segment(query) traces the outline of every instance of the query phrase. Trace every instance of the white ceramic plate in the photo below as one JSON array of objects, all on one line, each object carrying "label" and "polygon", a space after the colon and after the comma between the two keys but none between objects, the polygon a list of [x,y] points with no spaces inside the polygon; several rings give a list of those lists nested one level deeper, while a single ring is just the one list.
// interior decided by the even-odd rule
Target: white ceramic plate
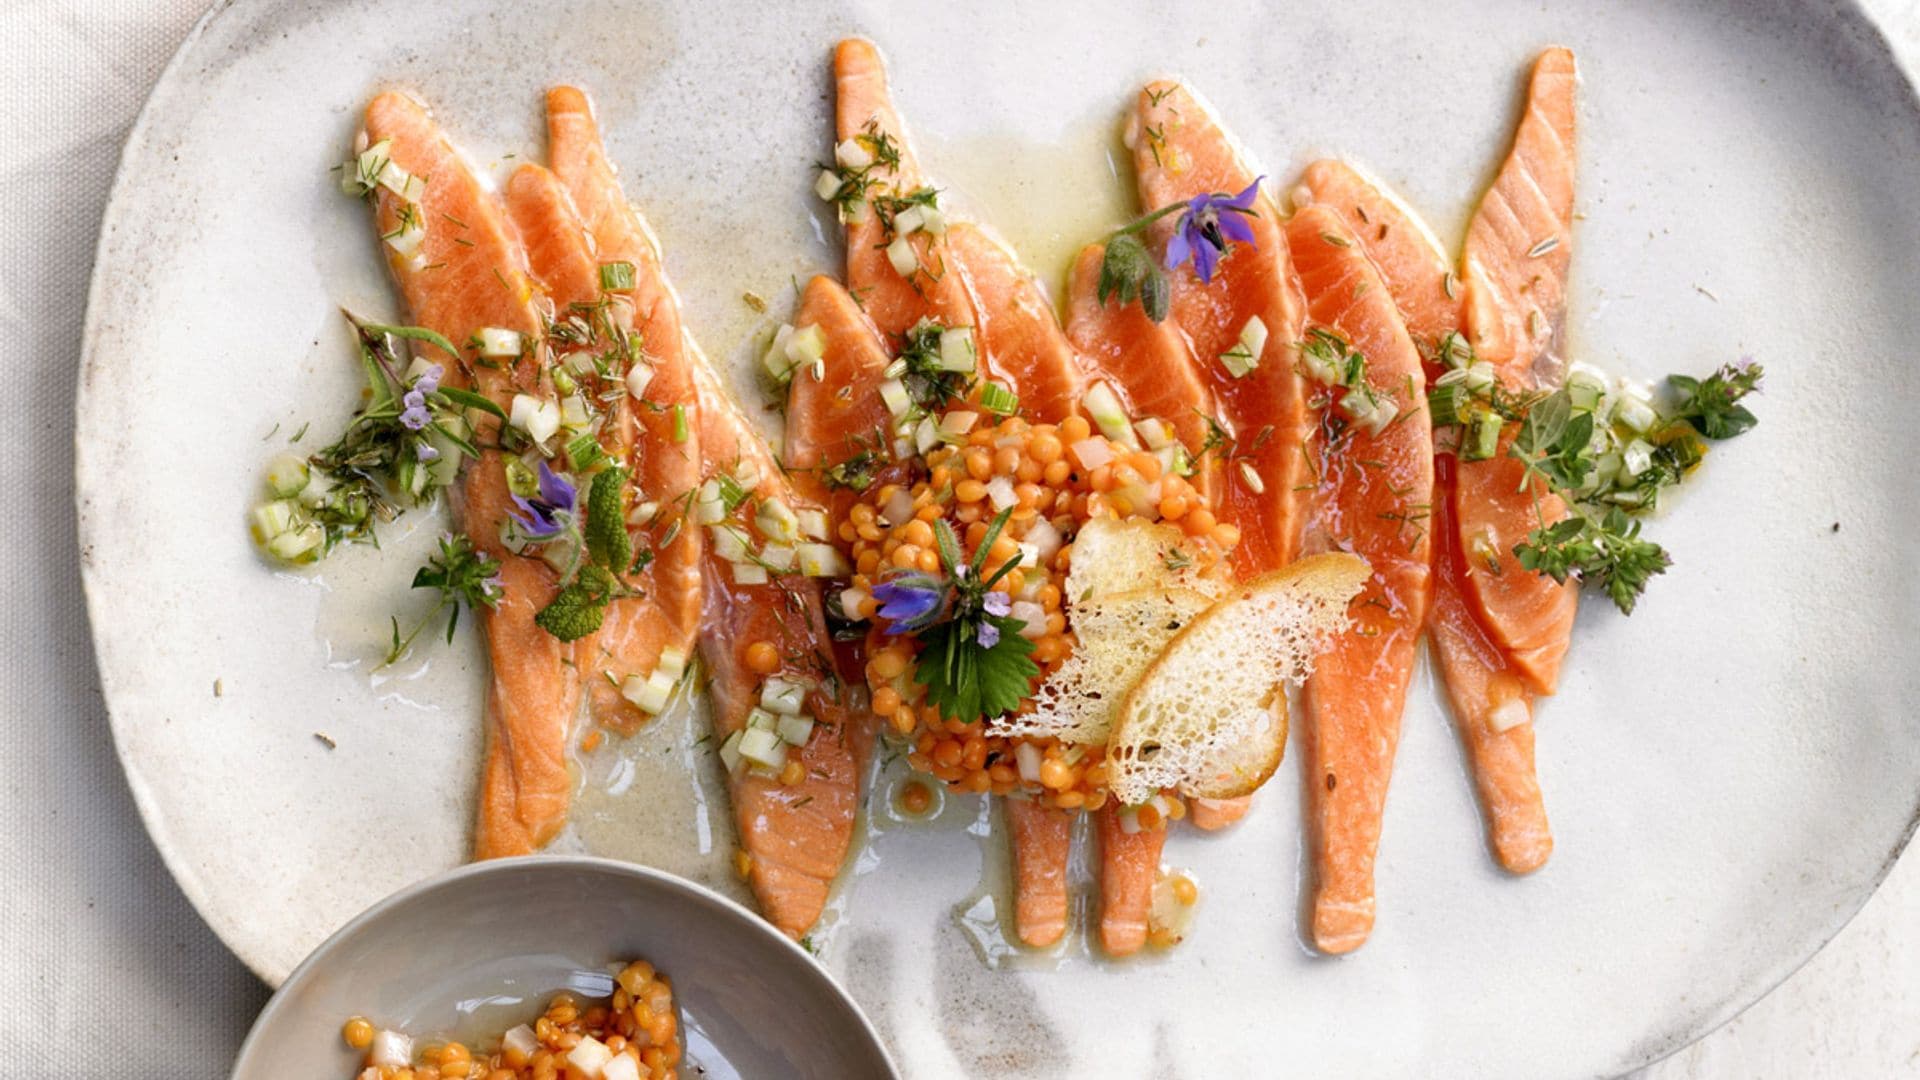
[{"label": "white ceramic plate", "polygon": [[[954,798],[932,826],[880,820],[823,938],[827,955],[914,1075],[1575,1075],[1614,1073],[1661,1056],[1725,1019],[1801,964],[1865,899],[1911,831],[1920,779],[1915,556],[1919,309],[1911,300],[1920,233],[1920,111],[1880,36],[1852,6],[1838,3],[1610,4],[1383,3],[996,6],[851,3],[805,12],[729,4],[261,0],[220,6],[180,52],[130,140],[103,233],[80,390],[78,478],[85,574],[105,690],[131,785],[162,854],[215,931],[270,981],[370,901],[463,858],[479,744],[479,652],[466,638],[393,672],[369,673],[390,611],[417,611],[403,585],[435,522],[306,574],[273,573],[252,554],[241,525],[266,457],[309,420],[317,441],[348,413],[354,377],[338,306],[392,315],[362,207],[336,193],[330,173],[372,91],[412,86],[484,164],[538,151],[538,92],[564,78],[594,90],[629,187],[656,224],[693,327],[744,389],[749,289],[781,302],[790,276],[839,264],[807,185],[827,147],[828,47],[851,31],[880,41],[930,172],[1050,276],[1127,204],[1108,157],[1114,120],[1143,76],[1169,70],[1194,80],[1279,182],[1325,151],[1350,153],[1401,186],[1451,241],[1509,135],[1522,69],[1539,45],[1564,41],[1582,56],[1583,154],[1573,319],[1586,358],[1646,378],[1754,354],[1770,368],[1758,431],[1727,447],[1652,528],[1678,560],[1631,620],[1587,603],[1560,695],[1541,711],[1540,767],[1559,843],[1550,867],[1524,881],[1494,871],[1448,724],[1423,673],[1410,704],[1381,856],[1379,928],[1363,952],[1336,962],[1309,956],[1296,935],[1302,849],[1296,771],[1285,768],[1247,824],[1224,837],[1177,836],[1168,859],[1196,869],[1207,891],[1198,932],[1171,956],[1110,969],[1080,956],[989,971],[955,917],[993,878],[977,802]],[[587,760],[574,847],[638,858],[725,886],[726,818],[693,715]]]}]

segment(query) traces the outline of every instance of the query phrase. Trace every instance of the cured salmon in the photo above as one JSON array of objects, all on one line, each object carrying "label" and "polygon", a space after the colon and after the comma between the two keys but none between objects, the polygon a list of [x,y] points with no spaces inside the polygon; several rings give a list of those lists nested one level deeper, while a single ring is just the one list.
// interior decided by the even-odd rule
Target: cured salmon
[{"label": "cured salmon", "polygon": [[[695,408],[695,394],[678,303],[663,272],[656,240],[619,187],[586,93],[561,85],[546,94],[550,167],[584,233],[587,257],[597,263],[586,301],[612,303],[615,318],[624,320],[638,340],[646,375],[640,397],[617,396],[601,438],[609,454],[625,459],[630,470],[631,502],[674,508],[701,481],[698,439],[675,440],[675,415]],[[665,649],[689,653],[700,623],[700,531],[676,526],[679,514],[664,512],[630,530],[637,549],[653,553],[650,562],[623,577],[637,596],[613,601],[600,631],[576,644],[576,660],[588,682],[593,719],[618,730],[630,731],[645,717],[619,690],[628,678],[652,675]],[[600,290],[599,265],[629,263],[634,269],[631,289]]]},{"label": "cured salmon", "polygon": [[[1544,52],[1534,64],[1512,149],[1469,223],[1463,251],[1464,328],[1478,358],[1490,362],[1506,389],[1523,392],[1557,385],[1564,370],[1565,281],[1570,260],[1575,168],[1575,67],[1572,52],[1557,47]],[[1510,440],[1503,440],[1499,453],[1482,461],[1460,461],[1455,488],[1457,527],[1465,561],[1464,587],[1494,641],[1500,645],[1530,690],[1543,695],[1554,691],[1576,612],[1579,582],[1559,583],[1523,568],[1511,550],[1535,528],[1561,520],[1568,510],[1558,497],[1528,482],[1523,463],[1505,453]]]},{"label": "cured salmon", "polygon": [[1015,254],[975,225],[955,221],[946,235],[951,260],[967,286],[984,375],[1008,386],[1017,394],[1023,414],[1054,422],[1076,411],[1081,390],[1080,370],[1066,335],[1062,332],[1052,306],[1038,282],[1019,263]]},{"label": "cured salmon", "polygon": [[911,274],[902,275],[885,250],[894,240],[882,199],[906,199],[927,186],[891,97],[883,60],[871,42],[853,37],[839,42],[834,54],[836,136],[840,145],[853,144],[873,160],[862,176],[867,196],[845,225],[847,287],[882,333],[897,338],[925,317],[952,328],[973,324],[973,309],[960,274],[950,272],[948,244],[944,238],[924,229],[907,237],[917,263]]},{"label": "cured salmon", "polygon": [[[835,670],[820,585],[816,579],[780,573],[764,583],[740,583],[733,566],[709,544],[704,555],[701,655],[710,675],[707,685],[716,740],[740,730],[759,701],[765,678],[775,677],[808,685],[804,711],[816,721],[806,742],[787,755],[798,767],[790,777],[769,777],[746,767],[734,771],[730,785],[747,877],[765,918],[788,935],[798,939],[817,921],[850,846],[857,804],[861,755],[857,705]],[[797,510],[803,506],[771,454],[702,359],[690,365],[702,404],[699,423],[703,468],[709,476],[748,470],[759,477],[744,508],[776,498]],[[755,671],[750,653],[769,644],[779,659],[773,672]]]},{"label": "cured salmon", "polygon": [[1331,333],[1365,358],[1364,383],[1344,392],[1389,404],[1396,412],[1376,430],[1358,421],[1348,423],[1331,390],[1315,400],[1321,421],[1309,446],[1313,491],[1304,544],[1309,553],[1335,549],[1362,555],[1371,567],[1370,579],[1348,607],[1354,632],[1337,636],[1322,650],[1304,687],[1307,817],[1314,858],[1311,933],[1315,947],[1326,953],[1348,952],[1365,942],[1375,917],[1373,868],[1405,700],[1430,593],[1429,521],[1433,486],[1433,448],[1420,355],[1384,282],[1339,214],[1325,205],[1301,208],[1286,225],[1289,247],[1307,303],[1308,326]]},{"label": "cured salmon", "polygon": [[[1514,477],[1502,492],[1498,469],[1481,471],[1493,479],[1463,495],[1456,478],[1462,468],[1452,453],[1437,455],[1432,526],[1434,585],[1428,628],[1434,655],[1487,821],[1490,848],[1499,864],[1512,873],[1528,873],[1546,864],[1553,842],[1536,773],[1532,703],[1540,682],[1521,667],[1503,639],[1493,633],[1479,594],[1469,590],[1469,561],[1461,524],[1463,502],[1472,499],[1505,500],[1519,484]],[[1337,162],[1320,162],[1308,168],[1303,185],[1314,203],[1341,213],[1378,269],[1415,335],[1430,343],[1466,327],[1465,281],[1455,278],[1439,245],[1406,204],[1355,169]],[[1567,197],[1555,203],[1571,212],[1571,55],[1552,49],[1537,62],[1515,151],[1524,162],[1563,141]],[[1576,592],[1515,567],[1515,573],[1534,580],[1549,625],[1566,624],[1559,637],[1563,653]],[[1489,247],[1493,221],[1501,213],[1505,198],[1491,196],[1474,218],[1482,237],[1481,275],[1497,262]],[[1500,375],[1531,387],[1537,372],[1531,359],[1522,364],[1509,363]],[[1524,189],[1522,168],[1511,155],[1501,174],[1508,188]],[[1556,123],[1569,133],[1564,140],[1530,128]],[[1496,305],[1494,316],[1480,318],[1481,325],[1505,325]],[[1483,287],[1478,294],[1490,304],[1502,291]],[[1561,97],[1559,104],[1541,101],[1536,114],[1534,96]],[[1511,295],[1530,296],[1533,289],[1514,288]],[[1486,520],[1492,511],[1478,508],[1476,518]],[[1563,285],[1555,284],[1552,296],[1563,297]],[[1563,319],[1557,310],[1540,319]]]},{"label": "cured salmon", "polygon": [[[503,600],[478,614],[491,666],[486,712],[487,740],[474,842],[476,859],[529,853],[543,845],[564,825],[573,786],[566,759],[567,737],[582,691],[570,648],[534,624],[534,617],[558,591],[558,574],[542,560],[507,551],[499,537],[511,504],[502,454],[490,449],[467,469],[459,513],[463,529],[478,551],[499,561]],[[544,324],[528,278],[526,256],[495,195],[480,183],[424,107],[408,96],[392,91],[372,100],[364,117],[369,140],[388,143],[391,160],[422,181],[418,202],[411,205],[383,187],[375,196],[376,225],[383,237],[398,231],[406,215],[416,215],[425,230],[418,259],[388,251],[389,263],[413,320],[459,345],[471,341],[482,328],[508,330],[535,344],[544,338]],[[442,357],[429,345],[420,352],[445,366],[444,384],[472,388],[505,408],[515,392],[536,383],[541,366],[537,345],[506,366],[478,365],[468,356]],[[480,424],[482,442],[493,442],[496,420]]]},{"label": "cured salmon", "polygon": [[[1218,402],[1222,423],[1232,432],[1234,461],[1247,467],[1228,470],[1221,483],[1220,518],[1239,527],[1242,539],[1232,555],[1235,572],[1243,580],[1288,564],[1297,553],[1300,524],[1301,447],[1307,432],[1303,392],[1295,366],[1295,350],[1303,332],[1304,311],[1275,204],[1260,190],[1245,221],[1255,237],[1251,244],[1236,244],[1218,266],[1211,284],[1203,284],[1187,267],[1172,272],[1170,318]],[[1127,128],[1141,205],[1150,210],[1206,195],[1241,192],[1256,180],[1218,119],[1185,86],[1163,80],[1142,89]],[[1258,363],[1243,377],[1235,377],[1218,359],[1238,343],[1250,320],[1258,317],[1268,334]],[[1178,225],[1179,214],[1153,225],[1156,250],[1163,251]]]}]

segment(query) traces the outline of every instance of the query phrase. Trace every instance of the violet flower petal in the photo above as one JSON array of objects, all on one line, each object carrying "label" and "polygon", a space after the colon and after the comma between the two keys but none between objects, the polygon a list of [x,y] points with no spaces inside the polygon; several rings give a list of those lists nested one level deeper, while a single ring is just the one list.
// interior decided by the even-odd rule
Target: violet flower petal
[{"label": "violet flower petal", "polygon": [[987,613],[996,616],[1007,616],[1011,609],[1011,598],[1007,593],[996,591],[986,593],[983,602],[983,606]]},{"label": "violet flower petal", "polygon": [[1164,262],[1165,268],[1169,270],[1176,270],[1190,258],[1192,249],[1186,231],[1183,227],[1171,237],[1167,246]]},{"label": "violet flower petal", "polygon": [[576,488],[562,476],[553,472],[544,460],[539,463],[538,476],[539,499],[553,509],[571,511],[575,508]]},{"label": "violet flower petal", "polygon": [[1239,193],[1230,199],[1219,201],[1242,210],[1250,210],[1265,178],[1263,175],[1258,177]]},{"label": "violet flower petal", "polygon": [[1233,242],[1253,244],[1256,242],[1254,233],[1244,214],[1230,210],[1221,214],[1218,220],[1219,229],[1224,238]]},{"label": "violet flower petal", "polygon": [[1000,628],[993,623],[983,621],[976,627],[976,639],[979,645],[983,648],[991,649],[997,645],[1001,636]]},{"label": "violet flower petal", "polygon": [[1212,243],[1204,241],[1193,245],[1193,271],[1203,284],[1210,284],[1219,258],[1219,251]]}]

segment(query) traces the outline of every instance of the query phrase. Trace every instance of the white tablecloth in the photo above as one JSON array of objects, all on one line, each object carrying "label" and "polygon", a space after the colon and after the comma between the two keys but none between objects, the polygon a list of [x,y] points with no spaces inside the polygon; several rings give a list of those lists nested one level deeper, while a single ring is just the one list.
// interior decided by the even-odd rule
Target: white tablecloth
[{"label": "white tablecloth", "polygon": [[[0,694],[7,711],[0,723],[0,1077],[211,1077],[223,1074],[267,992],[219,943],[179,893],[146,836],[116,762],[94,670],[76,563],[70,450],[75,370],[96,232],[124,136],[159,72],[207,3],[199,0],[0,0],[0,286],[0,363],[14,408],[0,476],[0,546],[14,570],[0,579]],[[1920,862],[1909,857],[1848,929],[1794,978],[1730,1025],[1644,1074],[1650,1080],[1751,1076],[1848,1077],[1920,1076]],[[1920,0],[1868,0],[1907,57],[1920,59]]]}]

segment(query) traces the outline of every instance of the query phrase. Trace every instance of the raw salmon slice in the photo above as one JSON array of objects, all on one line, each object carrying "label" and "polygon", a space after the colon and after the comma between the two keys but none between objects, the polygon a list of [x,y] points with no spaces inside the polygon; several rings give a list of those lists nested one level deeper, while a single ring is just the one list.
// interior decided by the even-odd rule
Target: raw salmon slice
[{"label": "raw salmon slice", "polygon": [[[897,338],[922,318],[931,318],[949,327],[973,325],[973,310],[961,275],[951,272],[948,241],[925,231],[914,233],[909,241],[916,254],[917,268],[904,277],[890,260],[885,249],[894,240],[871,205],[863,217],[846,223],[847,277],[848,288],[883,334]],[[853,140],[873,155],[881,141],[898,156],[893,162],[875,161],[866,175],[873,184],[872,196],[903,198],[926,186],[902,122],[892,102],[883,61],[871,42],[853,37],[839,43],[833,56],[836,91],[836,137],[842,144]]]},{"label": "raw salmon slice", "polygon": [[[697,405],[678,302],[663,271],[656,241],[619,187],[587,95],[563,85],[549,91],[546,98],[550,165],[584,233],[585,248],[573,255],[575,294],[587,302],[600,301],[599,265],[624,262],[634,266],[633,287],[618,294],[619,309],[639,339],[649,373],[638,401],[622,395],[601,438],[608,452],[626,459],[631,474],[632,504],[653,503],[662,508],[647,524],[630,529],[636,550],[652,551],[652,561],[625,579],[641,596],[611,603],[600,632],[577,643],[577,661],[588,682],[593,719],[620,730],[631,730],[646,716],[619,692],[627,678],[652,674],[664,649],[689,652],[700,624],[700,531],[679,527],[681,499],[701,481],[698,439],[675,440],[676,412],[686,417]],[[595,263],[590,280],[583,278],[582,257]]]},{"label": "raw salmon slice", "polygon": [[[1530,720],[1531,696],[1503,650],[1493,642],[1464,592],[1465,571],[1454,510],[1454,455],[1437,455],[1430,540],[1433,548],[1433,596],[1427,623],[1434,662],[1441,676],[1487,821],[1490,843],[1498,862],[1513,873],[1526,873],[1544,864],[1553,844],[1534,767],[1534,733]],[[1356,169],[1324,163],[1308,172],[1315,201],[1376,226],[1371,232],[1359,231],[1360,243],[1383,276],[1410,323],[1424,310],[1422,330],[1435,339],[1460,330],[1459,322],[1447,323],[1447,306],[1428,303],[1427,283],[1447,270],[1447,258],[1427,228],[1402,201],[1377,188]],[[1394,225],[1383,234],[1377,227],[1381,221]]]},{"label": "raw salmon slice", "polygon": [[[1506,388],[1522,391],[1557,385],[1564,370],[1565,281],[1570,259],[1575,167],[1575,70],[1572,52],[1556,47],[1538,57],[1529,80],[1525,109],[1508,156],[1469,224],[1463,258],[1465,329],[1477,356],[1492,363]],[[1511,550],[1535,528],[1562,519],[1568,511],[1558,497],[1526,484],[1523,464],[1507,455],[1505,441],[1493,459],[1460,463],[1455,491],[1461,549],[1466,553],[1464,590],[1528,687],[1540,695],[1553,693],[1576,611],[1579,584],[1571,580],[1563,584],[1523,569]]]},{"label": "raw salmon slice", "polygon": [[[1189,267],[1172,272],[1170,323],[1183,335],[1235,438],[1235,460],[1249,466],[1259,479],[1251,484],[1237,467],[1223,476],[1219,517],[1241,528],[1241,541],[1234,553],[1234,569],[1243,579],[1286,565],[1297,553],[1300,522],[1301,447],[1307,433],[1302,390],[1295,368],[1304,315],[1276,206],[1262,191],[1247,222],[1256,238],[1253,244],[1237,244],[1219,266],[1211,284],[1202,284]],[[1239,193],[1256,179],[1213,114],[1183,85],[1162,80],[1142,90],[1128,126],[1141,204],[1151,210],[1211,193]],[[1251,318],[1259,317],[1268,334],[1258,367],[1236,379],[1218,359],[1237,343]],[[1154,226],[1154,250],[1163,252],[1180,215],[1173,215]]]},{"label": "raw salmon slice", "polygon": [[[581,690],[569,647],[534,624],[534,616],[557,592],[557,574],[539,558],[515,556],[501,545],[499,531],[511,506],[501,454],[490,450],[467,468],[461,524],[477,549],[500,561],[504,597],[495,610],[479,612],[491,667],[487,706],[487,741],[474,843],[476,859],[525,854],[545,844],[564,824],[573,787],[566,760],[567,738]],[[416,211],[426,231],[417,261],[389,252],[389,262],[413,320],[460,345],[486,327],[511,330],[536,343],[543,337],[543,323],[526,276],[526,257],[496,199],[465,166],[462,158],[422,106],[405,95],[387,92],[368,105],[364,123],[371,142],[391,140],[391,160],[424,182]],[[505,407],[518,388],[530,387],[537,377],[539,360],[531,351],[511,367],[478,366],[424,346],[423,353],[444,364],[446,385],[470,386]],[[398,230],[406,205],[391,192],[379,188],[375,205],[381,235]],[[481,425],[481,442],[491,442],[492,422]]]},{"label": "raw salmon slice", "polygon": [[1018,397],[1023,414],[1057,421],[1077,410],[1081,389],[1080,371],[1067,338],[1042,287],[1005,246],[974,225],[958,221],[950,227],[947,238],[949,256],[966,285],[974,311],[975,334],[981,354],[982,374],[1009,387]]},{"label": "raw salmon slice", "polygon": [[[787,784],[743,768],[730,778],[734,808],[749,881],[765,918],[788,935],[798,939],[817,921],[851,843],[857,800],[860,730],[853,698],[836,673],[818,580],[779,574],[764,584],[741,584],[734,579],[733,567],[709,545],[704,553],[701,654],[710,676],[708,686],[715,738],[721,741],[744,726],[748,715],[758,703],[764,679],[748,664],[748,651],[759,642],[771,643],[781,660],[775,677],[812,684],[804,709],[816,722],[805,745],[788,753],[801,767],[797,783]],[[796,510],[804,507],[766,446],[701,358],[690,365],[703,406],[699,415],[701,453],[706,474],[737,473],[743,466],[758,474],[755,500],[780,499]]]},{"label": "raw salmon slice", "polygon": [[1331,208],[1360,242],[1382,277],[1415,343],[1429,348],[1462,325],[1461,287],[1439,241],[1421,219],[1392,191],[1345,162],[1323,159],[1307,166],[1301,184],[1313,203]]},{"label": "raw salmon slice", "polygon": [[1433,484],[1433,450],[1421,358],[1384,281],[1338,213],[1324,204],[1300,209],[1286,226],[1289,248],[1308,306],[1308,326],[1332,331],[1366,358],[1366,384],[1376,399],[1394,405],[1397,415],[1376,434],[1358,423],[1347,427],[1331,392],[1316,398],[1321,422],[1309,446],[1313,490],[1304,544],[1307,551],[1349,550],[1368,560],[1372,574],[1349,608],[1355,631],[1335,637],[1320,654],[1304,689],[1308,821],[1314,856],[1311,932],[1315,947],[1326,953],[1349,952],[1365,942],[1374,921],[1374,863],[1408,684],[1430,593],[1428,536]]},{"label": "raw salmon slice", "polygon": [[1047,948],[1058,942],[1067,927],[1068,911],[1067,867],[1071,844],[1072,816],[1064,811],[1046,807],[1029,799],[1009,798],[1002,801],[1009,827],[1014,881],[1015,928],[1020,941],[1034,948]]}]

